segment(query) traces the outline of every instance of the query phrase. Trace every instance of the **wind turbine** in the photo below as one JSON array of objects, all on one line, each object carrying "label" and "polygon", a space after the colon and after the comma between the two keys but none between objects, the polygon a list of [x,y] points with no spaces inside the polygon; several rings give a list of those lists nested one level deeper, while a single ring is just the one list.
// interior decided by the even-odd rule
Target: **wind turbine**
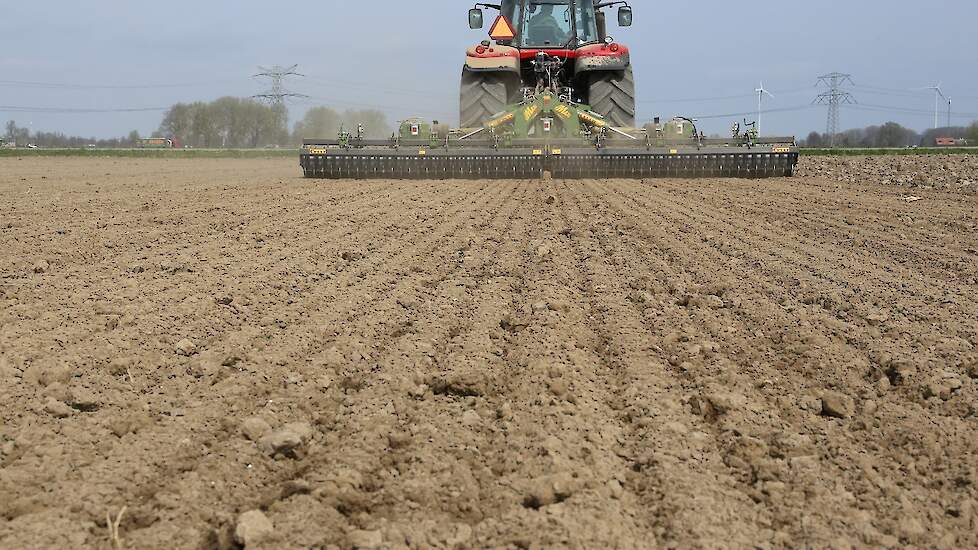
[{"label": "wind turbine", "polygon": [[765,89],[761,81],[760,87],[755,89],[755,91],[758,95],[757,120],[757,131],[760,132],[762,111],[762,104],[763,98],[765,94],[771,98],[774,99],[775,96]]},{"label": "wind turbine", "polygon": [[941,98],[947,100],[950,108],[950,101],[943,93],[941,89],[942,81],[937,84],[938,85],[919,88],[921,90],[931,90],[935,92],[935,99],[934,122],[934,129],[937,129],[939,125],[939,120],[940,102]]}]

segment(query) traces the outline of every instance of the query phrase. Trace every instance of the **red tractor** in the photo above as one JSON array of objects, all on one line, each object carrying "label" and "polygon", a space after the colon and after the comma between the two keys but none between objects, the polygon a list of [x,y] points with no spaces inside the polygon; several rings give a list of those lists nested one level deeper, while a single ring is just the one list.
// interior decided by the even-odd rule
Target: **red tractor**
[{"label": "red tractor", "polygon": [[627,27],[632,25],[632,8],[623,0],[608,1],[592,0],[501,0],[500,4],[477,3],[469,12],[469,26],[473,29],[484,28],[483,8],[496,9],[499,13],[489,33],[494,42],[487,40],[467,51],[460,86],[460,123],[463,128],[479,127],[492,116],[521,101],[540,87],[538,67],[543,59],[558,59],[561,63],[557,77],[563,94],[572,101],[589,105],[593,111],[602,115],[615,127],[635,127],[635,87],[628,48],[608,36],[604,8],[618,5],[618,26]]}]

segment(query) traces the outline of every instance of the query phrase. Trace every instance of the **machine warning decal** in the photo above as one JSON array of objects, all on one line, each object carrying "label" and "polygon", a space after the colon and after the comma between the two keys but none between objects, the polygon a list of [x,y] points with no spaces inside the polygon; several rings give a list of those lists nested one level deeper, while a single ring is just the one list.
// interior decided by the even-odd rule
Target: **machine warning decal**
[{"label": "machine warning decal", "polygon": [[569,108],[565,105],[561,104],[554,108],[554,112],[563,119],[568,120],[572,114]]},{"label": "machine warning decal", "polygon": [[510,23],[506,17],[502,15],[499,15],[490,30],[489,34],[492,39],[496,41],[509,41],[515,38],[515,33]]},{"label": "machine warning decal", "polygon": [[539,109],[537,105],[530,105],[524,109],[524,117],[526,121],[530,121],[537,113]]},{"label": "machine warning decal", "polygon": [[327,154],[327,149],[325,148],[310,148],[309,150],[309,154],[316,155],[323,155]]},{"label": "machine warning decal", "polygon": [[777,153],[788,153],[791,151],[790,147],[773,147],[772,152]]}]

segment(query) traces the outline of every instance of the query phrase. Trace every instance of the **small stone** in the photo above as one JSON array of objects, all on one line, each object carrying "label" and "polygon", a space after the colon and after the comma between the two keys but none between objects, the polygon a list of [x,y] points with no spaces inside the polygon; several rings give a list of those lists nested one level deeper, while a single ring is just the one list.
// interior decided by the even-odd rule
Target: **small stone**
[{"label": "small stone", "polygon": [[911,517],[904,517],[898,523],[898,531],[901,539],[905,539],[912,540],[927,534],[927,530],[921,522],[917,518]]},{"label": "small stone", "polygon": [[933,380],[925,385],[923,389],[924,398],[932,398],[936,397],[946,401],[946,400],[950,399],[952,389],[941,380]]},{"label": "small stone", "polygon": [[714,295],[706,295],[701,298],[701,301],[704,307],[710,309],[722,309],[725,304],[722,298],[718,296]]},{"label": "small stone", "polygon": [[714,413],[719,415],[726,414],[732,411],[741,409],[746,406],[747,401],[745,396],[734,392],[720,390],[707,394],[704,398]]},{"label": "small stone", "polygon": [[546,204],[551,205],[555,203],[556,201],[556,197],[553,195],[549,195],[546,200]]},{"label": "small stone", "polygon": [[248,439],[255,442],[259,441],[261,437],[272,429],[270,425],[263,419],[260,417],[254,416],[246,419],[241,423],[241,433]]},{"label": "small stone", "polygon": [[176,353],[180,355],[188,357],[197,353],[198,349],[196,345],[191,340],[187,339],[183,339],[176,343],[174,348]]},{"label": "small stone", "polygon": [[134,264],[129,266],[128,270],[132,273],[141,273],[145,272],[145,268],[142,265],[138,264]]},{"label": "small stone", "polygon": [[344,261],[349,262],[354,262],[363,259],[364,255],[362,253],[354,251],[345,251],[341,253],[341,257]]},{"label": "small stone", "polygon": [[311,426],[305,423],[295,423],[284,426],[280,429],[268,432],[259,438],[258,445],[263,452],[271,457],[282,456],[289,458],[299,458],[303,447],[311,437],[313,432]]},{"label": "small stone", "polygon": [[126,374],[130,367],[132,362],[130,358],[124,358],[120,357],[112,360],[109,365],[108,368],[109,373],[114,376],[118,376]]},{"label": "small stone", "polygon": [[98,396],[92,391],[86,388],[77,387],[69,389],[69,405],[74,409],[81,412],[94,412],[100,408],[100,402]]},{"label": "small stone", "polygon": [[382,532],[378,530],[354,530],[348,534],[347,539],[349,544],[356,550],[373,550],[381,548],[384,545]]},{"label": "small stone", "polygon": [[135,433],[150,423],[150,419],[144,414],[136,413],[138,414],[124,414],[120,416],[113,417],[107,421],[106,426],[113,434],[120,438],[130,433]]},{"label": "small stone", "polygon": [[33,266],[33,272],[38,274],[42,274],[47,272],[50,268],[50,264],[45,260],[41,260]]},{"label": "small stone", "polygon": [[233,296],[226,294],[222,294],[224,295],[219,295],[215,297],[215,302],[220,305],[229,306],[233,301]]},{"label": "small stone", "polygon": [[633,291],[629,294],[628,299],[635,304],[642,304],[640,305],[650,304],[655,300],[652,294],[646,291]]},{"label": "small stone", "polygon": [[540,477],[531,481],[525,494],[523,504],[529,508],[537,509],[566,500],[579,489],[580,484],[570,473],[564,472],[557,474]]},{"label": "small stone", "polygon": [[119,327],[120,319],[120,315],[106,315],[105,325],[107,330],[113,330]]},{"label": "small stone", "polygon": [[513,419],[513,412],[511,404],[508,402],[504,402],[500,405],[499,405],[496,411],[496,415],[497,419],[506,421]]},{"label": "small stone", "polygon": [[825,416],[843,419],[851,418],[855,409],[855,405],[854,401],[851,397],[835,392],[826,392],[821,399],[821,403],[822,407],[821,414]]},{"label": "small stone", "polygon": [[539,301],[532,303],[531,308],[534,313],[539,313],[547,310],[548,306],[547,302],[543,301]]},{"label": "small stone", "polygon": [[463,425],[470,426],[475,426],[481,423],[481,416],[474,410],[470,409],[463,413],[461,421]]},{"label": "small stone", "polygon": [[244,513],[239,516],[235,530],[235,541],[247,548],[249,546],[254,545],[268,539],[274,532],[274,526],[262,511],[253,510]]},{"label": "small stone", "polygon": [[304,422],[294,422],[285,425],[283,428],[297,434],[300,438],[303,444],[309,443],[315,434],[314,428],[308,423]]},{"label": "small stone", "polygon": [[875,415],[878,410],[878,405],[876,401],[872,400],[868,400],[863,403],[863,412],[868,415],[871,416]]},{"label": "small stone", "polygon": [[343,365],[346,361],[343,355],[337,347],[333,346],[324,351],[323,362],[328,367],[335,367]]},{"label": "small stone", "polygon": [[964,364],[965,371],[969,377],[974,379],[978,379],[978,360],[973,360]]},{"label": "small stone", "polygon": [[567,394],[568,390],[568,384],[562,379],[557,379],[549,381],[549,388],[552,394],[558,397],[563,397]]},{"label": "small stone", "polygon": [[548,256],[552,254],[552,249],[549,245],[545,244],[541,244],[535,249],[534,253],[538,258],[542,258]]},{"label": "small stone", "polygon": [[906,361],[900,360],[896,360],[890,367],[887,373],[890,380],[893,385],[903,385],[916,376],[918,372],[916,367],[912,364]]},{"label": "small stone", "polygon": [[44,411],[50,414],[56,418],[66,418],[72,415],[74,411],[67,405],[50,397],[44,406]]},{"label": "small stone", "polygon": [[620,482],[616,479],[611,479],[607,484],[607,485],[611,498],[617,500],[623,496],[624,490]]},{"label": "small stone", "polygon": [[881,377],[877,382],[877,392],[881,395],[885,394],[889,392],[892,386],[889,378],[885,377]]},{"label": "small stone", "polygon": [[387,436],[390,449],[401,449],[409,447],[411,445],[412,439],[410,434],[406,432],[393,432]]}]

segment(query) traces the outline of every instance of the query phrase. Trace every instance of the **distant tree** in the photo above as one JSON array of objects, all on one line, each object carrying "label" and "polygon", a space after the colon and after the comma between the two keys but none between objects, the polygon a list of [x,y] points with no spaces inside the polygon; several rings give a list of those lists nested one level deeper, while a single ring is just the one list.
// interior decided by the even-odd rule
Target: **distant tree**
[{"label": "distant tree", "polygon": [[812,131],[807,137],[804,141],[803,145],[806,147],[816,148],[824,146],[822,135],[815,131]]},{"label": "distant tree", "polygon": [[216,147],[225,148],[254,147],[288,143],[290,137],[286,125],[288,114],[284,107],[263,105],[249,98],[222,97],[209,103],[201,102],[174,105],[165,114],[159,129],[161,136],[174,138],[186,145],[197,147]]},{"label": "distant tree", "polygon": [[17,131],[17,126],[15,121],[10,120],[5,124],[6,133],[6,137],[12,139],[16,137]]},{"label": "distant tree", "polygon": [[906,128],[895,122],[888,122],[880,127],[876,133],[873,147],[889,148],[904,147],[915,143],[919,138],[915,132]]},{"label": "distant tree", "polygon": [[136,145],[141,139],[140,133],[136,130],[132,130],[129,134],[125,141],[126,144],[131,147]]},{"label": "distant tree", "polygon": [[333,109],[326,107],[313,107],[306,112],[302,119],[295,124],[293,133],[295,142],[300,143],[304,139],[326,139],[335,137],[342,122],[339,114]]},{"label": "distant tree", "polygon": [[968,129],[967,137],[970,146],[978,146],[978,121],[970,125]]},{"label": "distant tree", "polygon": [[249,100],[243,104],[247,139],[245,144],[250,147],[259,147],[285,143],[279,141],[287,134],[280,111],[272,107]]},{"label": "distant tree", "polygon": [[207,103],[200,102],[196,102],[190,105],[191,135],[190,143],[197,147],[212,147],[219,146],[219,133],[215,123],[214,113]]},{"label": "distant tree", "polygon": [[219,146],[225,148],[243,147],[246,136],[246,122],[241,99],[233,97],[223,97],[212,102],[209,106],[220,141]]},{"label": "distant tree", "polygon": [[349,110],[345,111],[342,117],[343,122],[347,130],[355,132],[358,124],[362,124],[364,128],[365,137],[371,139],[378,139],[389,137],[391,133],[385,114],[378,110],[368,109],[366,110]]},{"label": "distant tree", "polygon": [[191,106],[187,104],[179,103],[172,106],[165,114],[159,130],[161,136],[167,136],[171,138],[175,138],[186,144],[191,144],[191,137],[193,118]]}]

